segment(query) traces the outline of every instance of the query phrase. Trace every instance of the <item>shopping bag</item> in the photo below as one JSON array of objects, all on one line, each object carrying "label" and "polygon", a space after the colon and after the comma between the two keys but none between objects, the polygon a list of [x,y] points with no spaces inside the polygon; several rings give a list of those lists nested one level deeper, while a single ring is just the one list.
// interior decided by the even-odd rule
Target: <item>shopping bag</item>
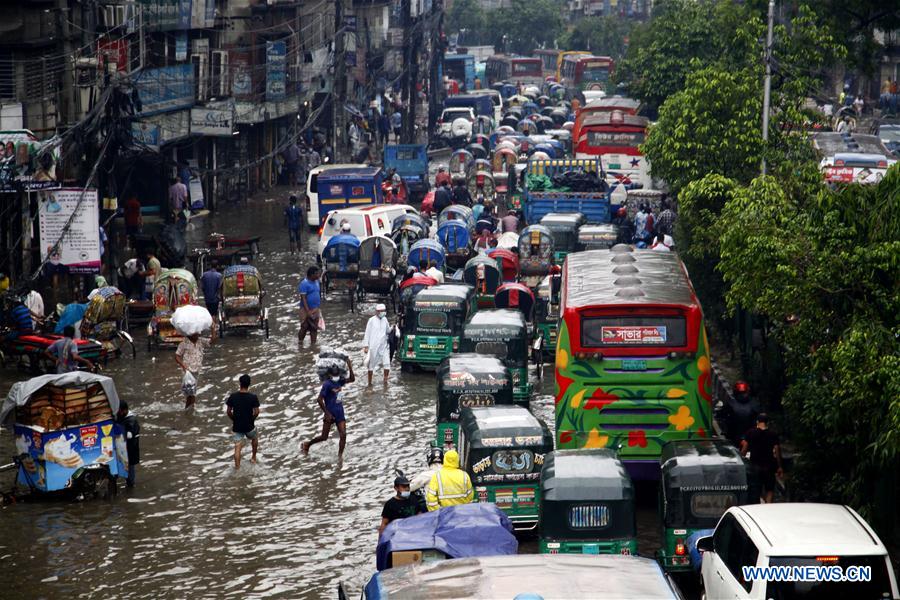
[{"label": "shopping bag", "polygon": [[196,396],[196,386],[197,382],[195,376],[189,371],[185,371],[183,376],[181,389],[185,396]]},{"label": "shopping bag", "polygon": [[325,330],[325,323],[324,318],[320,312],[317,324],[317,328],[320,332]]}]

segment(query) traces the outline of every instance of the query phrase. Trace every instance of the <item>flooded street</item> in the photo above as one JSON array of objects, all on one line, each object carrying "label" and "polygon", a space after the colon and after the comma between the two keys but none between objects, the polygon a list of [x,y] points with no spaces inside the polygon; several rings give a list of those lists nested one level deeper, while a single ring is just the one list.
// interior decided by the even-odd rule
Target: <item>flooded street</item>
[{"label": "flooded street", "polygon": [[[361,336],[378,300],[370,296],[353,315],[345,296],[328,296],[323,303],[326,331],[319,336],[319,345],[340,347],[352,355],[359,380],[347,388],[348,447],[342,462],[337,461],[337,437],[314,447],[307,458],[300,455],[299,444],[321,429],[321,414],[316,402],[319,385],[309,341],[298,351],[295,289],[308,265],[314,264],[315,237],[309,233],[301,257],[289,255],[281,216],[288,192],[283,190],[196,221],[189,235],[189,247],[199,246],[211,230],[235,236],[262,235],[261,254],[256,261],[266,284],[272,336],[266,341],[262,332],[229,335],[209,349],[202,372],[196,411],[185,414],[180,388],[181,375],[170,349],[147,354],[145,332],[135,330],[138,356],[111,362],[104,373],[113,377],[120,395],[138,416],[143,429],[136,487],[109,501],[24,503],[0,510],[0,588],[6,598],[114,597],[119,598],[253,597],[335,598],[337,582],[342,579],[355,596],[374,571],[377,527],[383,502],[391,495],[395,467],[413,475],[425,467],[425,451],[435,429],[435,381],[432,373],[402,374],[396,361],[387,388],[377,375],[374,387],[366,390]],[[260,436],[260,462],[254,466],[247,459],[238,473],[233,470],[231,426],[223,404],[242,373],[249,373],[262,406],[257,425]],[[658,538],[654,488],[640,510],[640,553],[651,556]],[[541,392],[531,402],[534,414],[553,423],[552,367],[547,364]],[[5,430],[0,436],[0,462],[7,462],[14,452],[13,437]],[[0,388],[4,394],[24,374],[9,370],[0,372]],[[536,551],[536,542],[524,540],[522,551]],[[5,472],[0,482],[7,490],[13,476]]]}]

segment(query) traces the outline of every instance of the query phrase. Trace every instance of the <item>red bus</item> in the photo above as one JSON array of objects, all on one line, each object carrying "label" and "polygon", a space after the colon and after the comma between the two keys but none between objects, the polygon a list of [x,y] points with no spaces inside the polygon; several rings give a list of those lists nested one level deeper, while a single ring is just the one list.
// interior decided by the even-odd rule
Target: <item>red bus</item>
[{"label": "red bus", "polygon": [[626,114],[621,111],[617,111],[597,113],[586,118],[582,122],[577,139],[573,138],[574,153],[577,159],[590,159],[599,157],[608,182],[612,185],[618,183],[630,184],[647,188],[651,184],[649,163],[638,148],[644,141],[649,122],[646,117]]},{"label": "red bus", "polygon": [[611,93],[612,89],[611,78],[614,71],[614,62],[612,58],[603,56],[587,56],[575,54],[564,57],[561,69],[561,82],[567,89],[567,93],[574,97],[580,91],[590,90]]},{"label": "red bus", "polygon": [[521,57],[502,55],[493,55],[486,60],[485,76],[489,88],[493,83],[504,82],[518,84],[539,86],[543,83],[542,66],[541,58]]},{"label": "red bus", "polygon": [[627,115],[636,115],[640,107],[640,102],[632,99],[620,96],[613,96],[592,100],[576,109],[574,126],[572,134],[572,139],[577,140],[580,127],[585,118],[596,114],[618,110]]}]

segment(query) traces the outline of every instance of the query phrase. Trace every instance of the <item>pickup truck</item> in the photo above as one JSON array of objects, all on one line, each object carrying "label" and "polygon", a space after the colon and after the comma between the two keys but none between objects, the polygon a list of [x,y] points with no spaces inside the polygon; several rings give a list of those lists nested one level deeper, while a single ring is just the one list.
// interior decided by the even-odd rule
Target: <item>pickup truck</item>
[{"label": "pickup truck", "polygon": [[572,191],[560,191],[552,189],[540,190],[528,190],[527,174],[542,174],[551,178],[557,174],[571,171],[580,172],[596,172],[601,182],[604,179],[599,159],[552,159],[546,160],[529,161],[527,170],[524,197],[525,217],[528,223],[538,223],[543,216],[551,212],[566,213],[574,213],[579,212],[585,215],[588,223],[609,223],[611,218],[611,202],[609,190],[580,192]]}]

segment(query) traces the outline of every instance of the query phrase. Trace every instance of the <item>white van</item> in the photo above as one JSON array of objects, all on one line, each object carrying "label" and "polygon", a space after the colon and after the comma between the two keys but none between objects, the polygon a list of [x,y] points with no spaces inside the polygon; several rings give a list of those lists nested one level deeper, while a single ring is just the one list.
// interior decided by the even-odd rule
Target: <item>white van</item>
[{"label": "white van", "polygon": [[352,234],[361,240],[367,237],[379,235],[390,237],[393,220],[400,215],[409,214],[418,214],[417,210],[410,205],[400,204],[381,204],[355,208],[350,208],[335,210],[328,213],[321,230],[317,247],[317,253],[320,258],[323,251],[330,238],[340,233],[342,224],[346,222],[350,225]]},{"label": "white van", "polygon": [[315,230],[319,227],[321,222],[319,218],[319,206],[317,187],[317,178],[319,174],[325,171],[341,168],[364,168],[368,165],[360,164],[330,164],[326,165],[321,165],[311,170],[307,176],[306,189],[306,204],[305,208],[307,223],[310,229]]},{"label": "white van", "polygon": [[[699,539],[697,547],[703,553],[701,570],[705,597],[711,600],[787,598],[898,599],[900,595],[887,550],[870,526],[851,508],[839,505],[808,503],[777,503],[731,507],[721,518],[712,535]],[[833,574],[841,572],[846,577],[864,576],[867,568],[870,576],[868,581],[789,581],[772,579],[772,572],[766,573],[768,579],[744,577],[746,567],[774,567],[794,578],[798,573]]]}]

